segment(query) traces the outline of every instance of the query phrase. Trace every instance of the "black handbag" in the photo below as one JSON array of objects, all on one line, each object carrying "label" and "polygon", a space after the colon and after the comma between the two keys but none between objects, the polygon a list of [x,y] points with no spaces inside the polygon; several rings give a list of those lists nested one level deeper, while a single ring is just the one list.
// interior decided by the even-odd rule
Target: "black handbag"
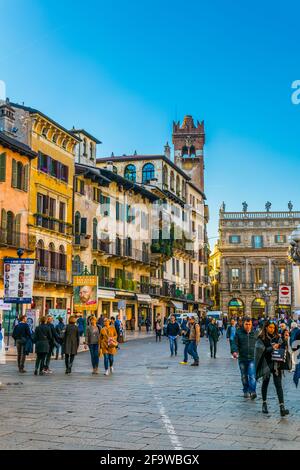
[{"label": "black handbag", "polygon": [[271,357],[272,361],[281,362],[286,362],[286,349],[276,349],[278,350],[273,350],[272,353]]}]

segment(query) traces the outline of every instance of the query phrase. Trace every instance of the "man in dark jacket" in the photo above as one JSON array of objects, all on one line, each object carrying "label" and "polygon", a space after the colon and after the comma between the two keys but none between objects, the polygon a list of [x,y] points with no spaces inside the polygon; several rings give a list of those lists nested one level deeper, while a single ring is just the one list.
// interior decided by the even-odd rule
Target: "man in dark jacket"
[{"label": "man in dark jacket", "polygon": [[230,322],[230,325],[227,330],[226,337],[230,344],[230,351],[233,358],[234,349],[234,345],[235,341],[234,340],[237,329],[236,327],[236,323],[235,319],[232,318]]},{"label": "man in dark jacket", "polygon": [[17,353],[17,361],[20,374],[21,373],[25,373],[26,371],[24,368],[25,365],[26,353],[25,349],[27,341],[31,338],[31,335],[29,326],[27,323],[27,319],[26,315],[22,315],[19,320],[19,322],[14,328],[12,335],[13,339],[16,341]]},{"label": "man in dark jacket", "polygon": [[252,326],[252,322],[251,318],[245,318],[243,322],[243,327],[237,329],[234,340],[233,351],[233,358],[238,358],[241,375],[242,384],[243,384],[244,397],[254,399],[256,398],[256,380],[254,356],[255,344],[257,338]]},{"label": "man in dark jacket", "polygon": [[168,322],[166,333],[169,339],[171,356],[173,356],[174,355],[174,351],[175,349],[175,356],[177,356],[177,338],[180,334],[180,329],[179,325],[176,321],[176,319],[174,315],[172,315],[169,324]]},{"label": "man in dark jacket", "polygon": [[60,342],[56,342],[55,346],[56,350],[56,355],[55,359],[58,360],[59,355],[59,351],[61,348],[61,359],[65,358],[64,357],[64,352],[62,342],[66,326],[64,322],[62,317],[58,317],[58,323],[55,327],[55,330],[61,341]]}]

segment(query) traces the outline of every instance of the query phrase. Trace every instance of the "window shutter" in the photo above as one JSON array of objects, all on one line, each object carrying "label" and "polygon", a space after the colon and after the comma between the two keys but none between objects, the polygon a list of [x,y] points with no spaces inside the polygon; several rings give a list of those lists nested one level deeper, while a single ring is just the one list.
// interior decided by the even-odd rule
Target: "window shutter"
[{"label": "window shutter", "polygon": [[23,168],[24,173],[23,182],[23,190],[26,192],[28,192],[29,173],[29,164],[25,164]]},{"label": "window shutter", "polygon": [[1,229],[4,231],[8,230],[7,229],[7,213],[5,209],[2,209],[1,214]]},{"label": "window shutter", "polygon": [[18,187],[17,186],[17,163],[15,159],[12,159],[12,181],[11,186],[14,188]]},{"label": "window shutter", "polygon": [[119,201],[116,201],[116,220],[120,220],[120,205]]},{"label": "window shutter", "polygon": [[87,218],[81,218],[81,234],[86,234],[87,232]]},{"label": "window shutter", "polygon": [[0,182],[4,182],[6,178],[6,153],[4,153],[0,155]]}]

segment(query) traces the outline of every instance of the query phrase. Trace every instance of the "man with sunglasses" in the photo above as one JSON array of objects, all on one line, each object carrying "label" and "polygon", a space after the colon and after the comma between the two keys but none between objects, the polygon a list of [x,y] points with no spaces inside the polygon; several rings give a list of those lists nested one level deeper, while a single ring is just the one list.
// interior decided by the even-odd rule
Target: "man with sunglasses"
[{"label": "man with sunglasses", "polygon": [[257,334],[254,332],[251,318],[247,317],[243,319],[243,326],[236,331],[233,347],[233,356],[236,360],[238,358],[241,375],[241,378],[243,386],[244,398],[256,399],[256,377],[255,370],[254,353]]}]

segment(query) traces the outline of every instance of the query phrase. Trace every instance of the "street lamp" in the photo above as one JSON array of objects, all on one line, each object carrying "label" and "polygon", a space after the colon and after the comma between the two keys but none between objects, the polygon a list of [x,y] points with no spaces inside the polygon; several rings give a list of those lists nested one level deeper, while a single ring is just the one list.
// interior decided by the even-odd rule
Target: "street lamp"
[{"label": "street lamp", "polygon": [[266,306],[265,313],[266,317],[268,317],[269,313],[269,301],[272,295],[273,289],[270,285],[269,288],[267,284],[263,284],[258,290],[260,293],[265,302],[265,308]]}]

